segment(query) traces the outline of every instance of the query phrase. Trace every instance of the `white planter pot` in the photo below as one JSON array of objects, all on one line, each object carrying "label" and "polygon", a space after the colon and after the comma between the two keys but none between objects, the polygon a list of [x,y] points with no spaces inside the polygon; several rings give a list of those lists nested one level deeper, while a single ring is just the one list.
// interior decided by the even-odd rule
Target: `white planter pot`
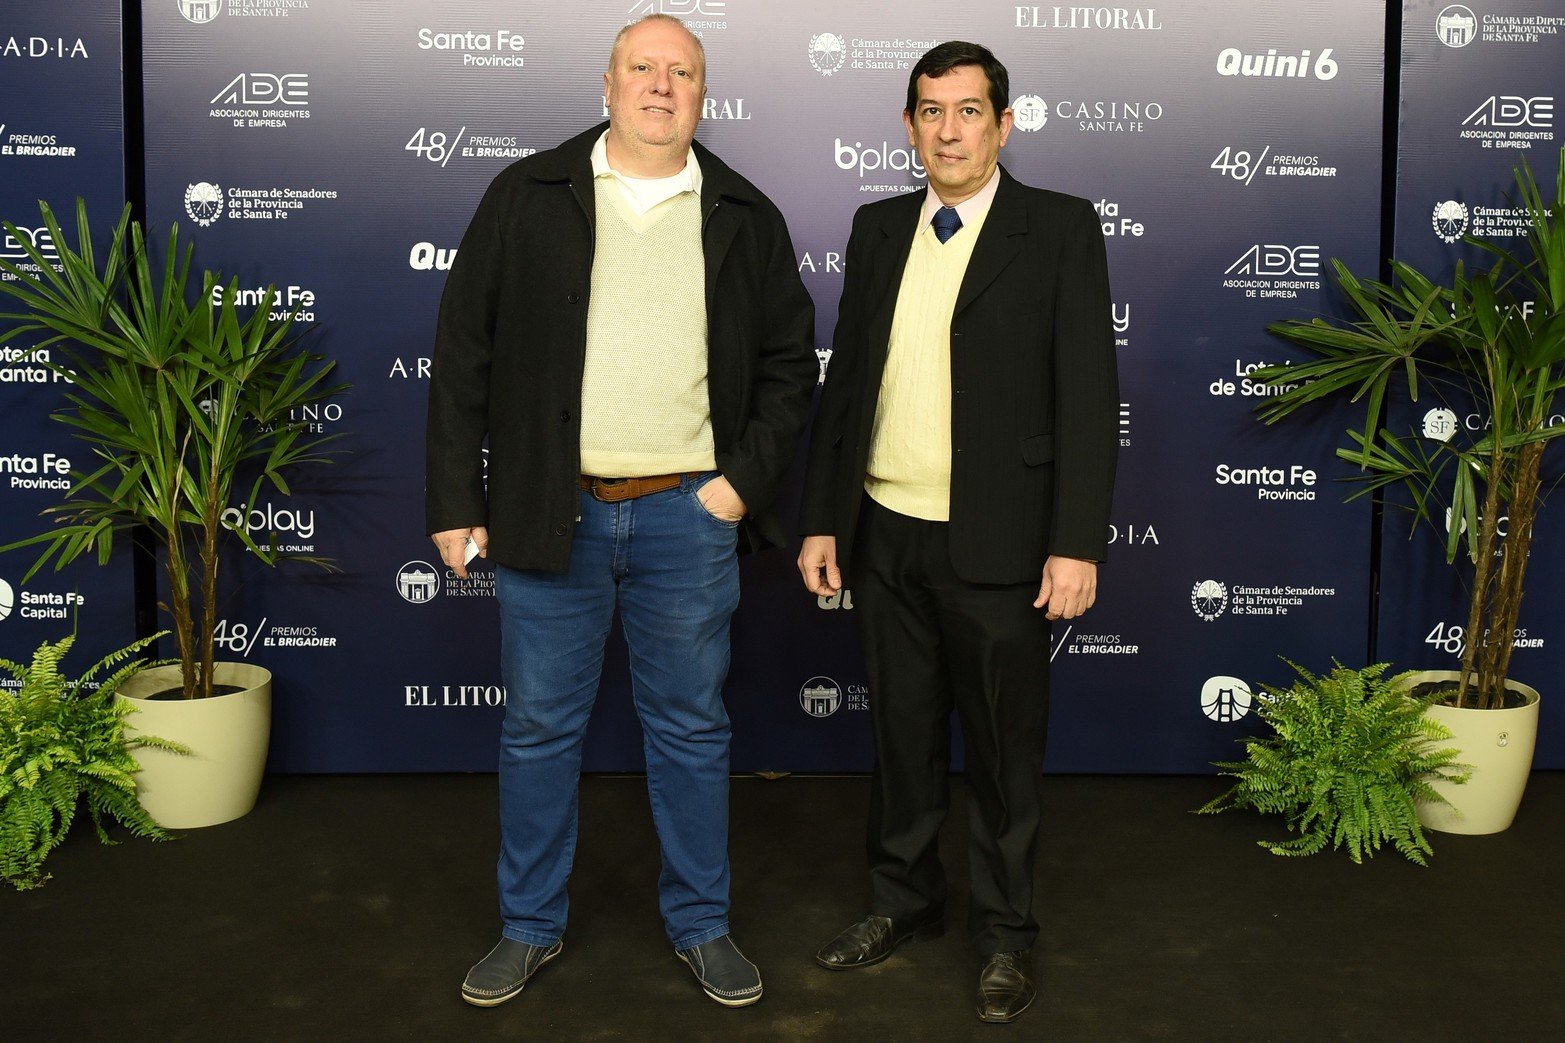
[{"label": "white planter pot", "polygon": [[179,742],[193,751],[187,756],[144,747],[134,752],[142,770],[137,774],[138,798],[154,820],[166,828],[185,829],[215,825],[247,815],[256,802],[268,752],[271,705],[271,672],[261,667],[240,663],[216,663],[213,678],[217,685],[240,686],[245,690],[208,699],[147,699],[147,695],[180,685],[180,669],[177,665],[153,668],[135,675],[116,695],[131,702],[137,711],[127,718],[128,730]]},{"label": "white planter pot", "polygon": [[[1540,695],[1535,689],[1514,680],[1507,680],[1507,688],[1524,696],[1527,702],[1517,708],[1490,710],[1432,705],[1426,715],[1448,728],[1454,737],[1449,743],[1459,749],[1459,760],[1473,768],[1473,776],[1466,784],[1435,783],[1434,788],[1452,804],[1419,804],[1419,820],[1425,828],[1442,832],[1473,835],[1498,833],[1510,827],[1522,798],[1532,766],[1538,726]],[[1458,671],[1421,671],[1409,678],[1409,687],[1430,681],[1457,684]]]}]

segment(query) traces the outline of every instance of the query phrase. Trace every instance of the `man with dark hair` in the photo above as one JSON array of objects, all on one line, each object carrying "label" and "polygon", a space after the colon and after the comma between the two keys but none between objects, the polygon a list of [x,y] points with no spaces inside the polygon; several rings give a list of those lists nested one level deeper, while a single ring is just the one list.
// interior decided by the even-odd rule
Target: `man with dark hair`
[{"label": "man with dark hair", "polygon": [[868,834],[871,886],[869,914],[823,947],[815,959],[830,970],[877,964],[904,942],[942,932],[945,881],[936,841],[948,805],[949,718],[954,706],[962,721],[969,795],[970,937],[984,964],[979,977],[977,1012],[984,1021],[1010,1021],[1033,1001],[1030,955],[1039,928],[1032,909],[1052,620],[1077,618],[1096,600],[1097,564],[1105,555],[1116,452],[1118,398],[1105,250],[1099,221],[1089,201],[1018,184],[997,162],[1012,127],[1006,70],[986,48],[954,41],[928,51],[912,69],[903,124],[928,173],[928,190],[861,206],[853,220],[831,362],[812,438],[801,519],[805,540],[797,561],[807,589],[821,596],[852,586],[869,677],[876,760]]},{"label": "man with dark hair", "polygon": [[645,736],[649,796],[663,860],[658,890],[667,938],[713,1001],[735,1008],[761,997],[761,976],[730,938],[728,835],[729,722],[720,693],[730,660],[729,623],[739,598],[737,544],[786,541],[774,502],[807,415],[818,367],[812,347],[813,314],[784,220],[768,197],[693,140],[705,96],[705,57],[699,41],[676,18],[652,14],[616,37],[604,83],[610,121],[503,170],[482,198],[450,271],[440,309],[429,400],[426,524],[447,568],[465,579],[465,547],[495,560],[507,699],[500,746],[500,942],[467,973],[460,995],[473,1005],[492,1006],[514,997],[561,950],[575,838],[582,745],[601,674],[606,638],[617,610],[630,653],[632,696]]}]

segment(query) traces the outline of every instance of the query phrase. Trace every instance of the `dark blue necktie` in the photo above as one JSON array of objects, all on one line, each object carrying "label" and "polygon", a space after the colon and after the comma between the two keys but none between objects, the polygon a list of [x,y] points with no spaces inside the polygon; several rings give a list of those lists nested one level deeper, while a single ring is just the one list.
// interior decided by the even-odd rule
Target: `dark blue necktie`
[{"label": "dark blue necktie", "polygon": [[936,211],[932,219],[932,225],[936,236],[943,245],[962,227],[962,222],[955,207],[943,206]]}]

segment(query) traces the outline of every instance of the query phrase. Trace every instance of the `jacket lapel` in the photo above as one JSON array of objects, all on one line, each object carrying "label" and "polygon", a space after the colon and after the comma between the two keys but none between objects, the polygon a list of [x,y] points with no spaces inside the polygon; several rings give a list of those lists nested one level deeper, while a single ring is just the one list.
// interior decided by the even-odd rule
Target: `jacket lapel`
[{"label": "jacket lapel", "polygon": [[1027,231],[1027,214],[1022,196],[1016,184],[1002,168],[1000,182],[970,259],[959,291],[953,314],[959,314],[1000,275],[1021,251]]},{"label": "jacket lapel", "polygon": [[704,169],[701,197],[702,231],[702,243],[705,273],[705,290],[708,315],[712,313],[718,278],[728,250],[738,230],[740,222],[739,204],[722,199],[722,191],[718,178],[706,176]]}]

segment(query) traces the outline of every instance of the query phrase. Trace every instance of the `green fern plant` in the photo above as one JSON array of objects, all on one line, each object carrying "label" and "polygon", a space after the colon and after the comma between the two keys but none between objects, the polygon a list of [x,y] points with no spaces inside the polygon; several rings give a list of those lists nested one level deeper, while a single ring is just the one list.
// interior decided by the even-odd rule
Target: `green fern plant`
[{"label": "green fern plant", "polygon": [[1337,663],[1329,674],[1320,678],[1289,661],[1300,678],[1287,690],[1265,686],[1256,713],[1273,734],[1241,739],[1247,760],[1215,763],[1221,774],[1238,780],[1232,788],[1197,811],[1206,815],[1241,807],[1283,815],[1289,831],[1300,834],[1289,841],[1259,841],[1260,846],[1280,856],[1310,856],[1328,847],[1345,848],[1355,864],[1387,843],[1420,866],[1433,852],[1416,816],[1417,801],[1448,803],[1430,784],[1432,778],[1465,783],[1471,771],[1457,762],[1458,750],[1436,746],[1452,736],[1447,728],[1423,715],[1437,697],[1411,698],[1400,676],[1385,680],[1386,662],[1355,670]]},{"label": "green fern plant", "polygon": [[[79,806],[84,802],[102,842],[113,843],[104,826],[107,819],[118,821],[134,835],[161,840],[169,837],[145,812],[136,795],[134,750],[144,746],[188,754],[182,745],[146,735],[127,736],[124,718],[134,710],[113,697],[116,689],[149,664],[130,658],[162,635],[150,636],[106,656],[74,681],[62,674],[59,665],[76,640],[73,634],[56,643],[43,642],[27,665],[0,658],[0,668],[21,685],[15,692],[0,692],[0,874],[19,891],[37,887],[50,877],[42,869],[46,857],[67,835]],[[96,684],[100,673],[111,670],[101,684]]]}]

